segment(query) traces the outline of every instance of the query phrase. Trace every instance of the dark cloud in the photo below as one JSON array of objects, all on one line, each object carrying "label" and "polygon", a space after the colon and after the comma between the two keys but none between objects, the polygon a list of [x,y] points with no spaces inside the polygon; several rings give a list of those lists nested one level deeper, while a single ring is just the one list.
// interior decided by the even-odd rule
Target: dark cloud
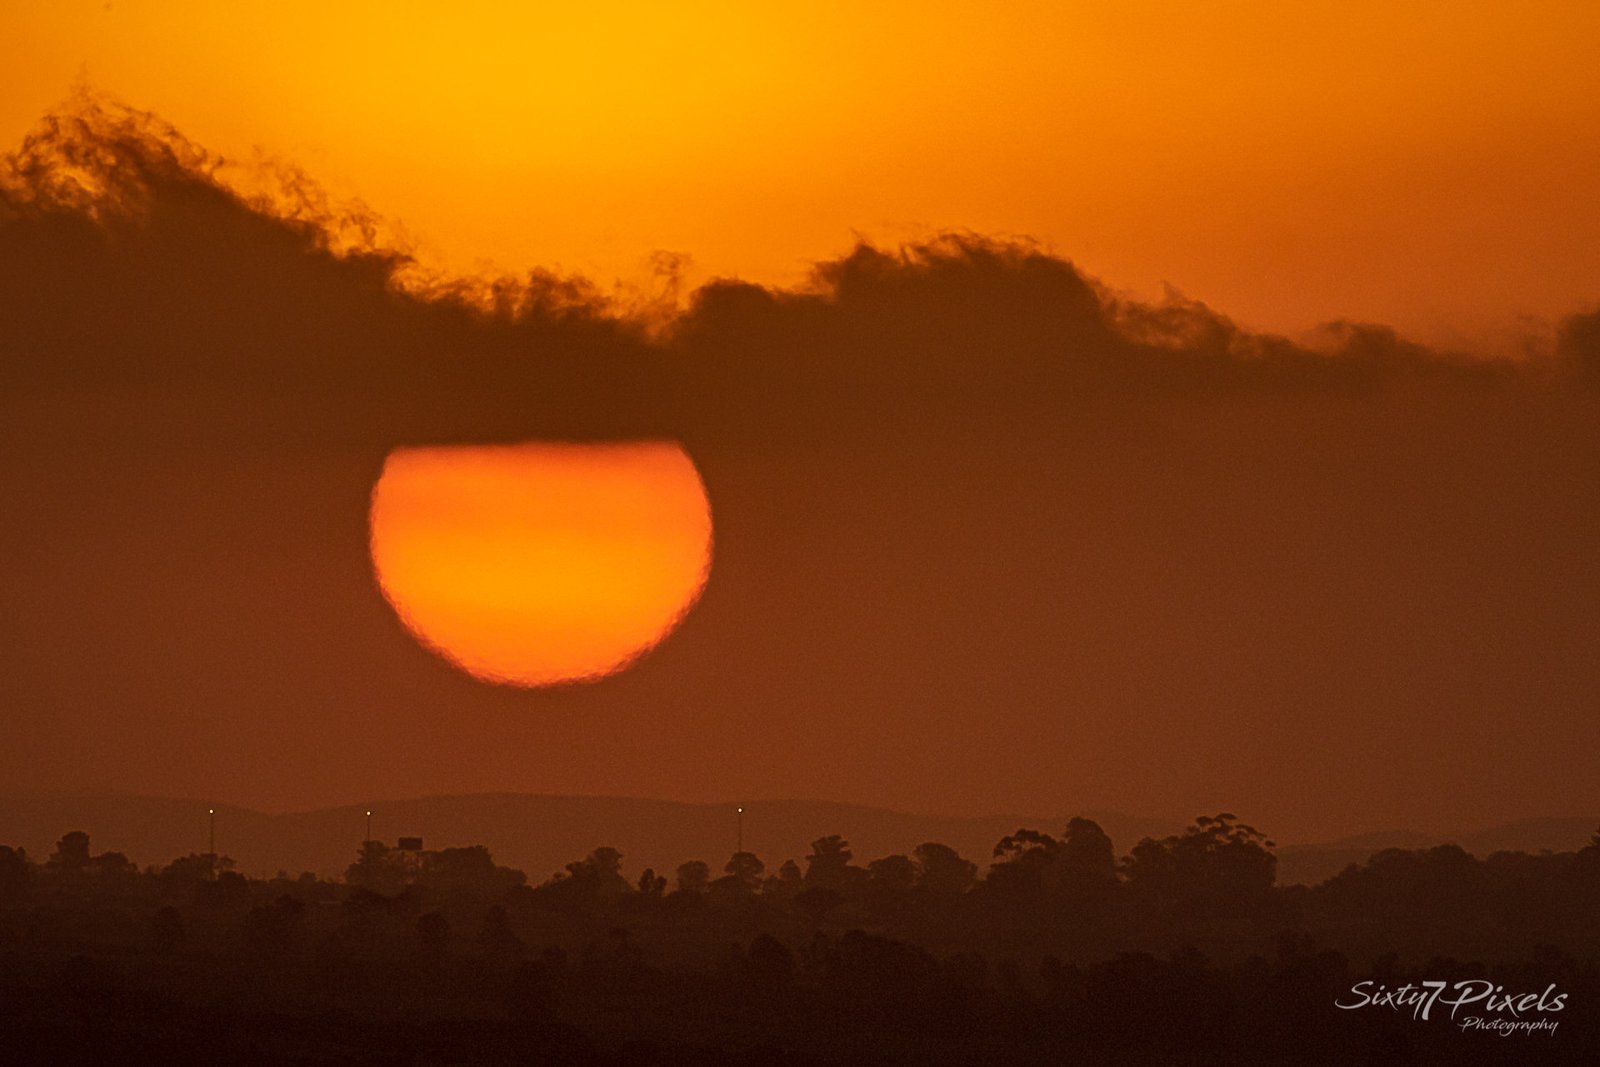
[{"label": "dark cloud", "polygon": [[330,209],[293,174],[270,203],[250,203],[215,177],[222,164],[146,116],[94,103],[49,121],[10,162],[10,175],[0,190],[7,339],[15,352],[4,372],[12,388],[85,391],[129,397],[137,416],[147,392],[165,398],[169,419],[157,432],[200,432],[235,437],[376,440],[526,433],[529,427],[574,437],[660,431],[646,410],[663,391],[637,327],[614,320],[578,282],[538,274],[522,279],[444,284],[409,293],[395,283],[410,263],[402,252],[364,244],[373,221]]},{"label": "dark cloud", "polygon": [[[816,795],[924,808],[1065,810],[1077,803],[1184,814],[1220,803],[1317,831],[1408,819],[1418,780],[1437,796],[1423,822],[1488,817],[1487,777],[1518,813],[1600,804],[1600,791],[1575,797],[1580,753],[1593,750],[1600,483],[1593,394],[1600,316],[1574,317],[1549,364],[1466,360],[1409,343],[1381,325],[1332,324],[1309,343],[1256,334],[1176,293],[1154,305],[1114,294],[1065,260],[1027,245],[954,234],[896,251],[860,245],[794,291],[721,280],[700,288],[670,320],[625,313],[580,279],[426,280],[366,212],[335,207],[288,167],[268,200],[231,192],[220,162],[145,115],[90,101],[52,120],[13,157],[0,192],[0,472],[12,503],[0,532],[12,573],[3,596],[0,769],[22,784],[103,784],[282,805],[414,792],[515,788],[685,796]],[[432,659],[405,636],[374,590],[365,556],[366,498],[386,451],[401,444],[632,436],[681,439],[704,472],[717,518],[718,556],[708,596],[678,635],[634,671],[596,686],[528,694],[479,686]]]},{"label": "dark cloud", "polygon": [[9,159],[0,192],[8,335],[15,353],[3,372],[16,388],[193,392],[201,421],[225,409],[229,399],[284,406],[281,432],[450,440],[525,434],[623,436],[753,420],[827,421],[864,405],[872,419],[994,410],[1010,421],[1018,404],[1047,413],[1088,397],[1362,390],[1414,379],[1477,381],[1515,378],[1509,367],[1442,357],[1374,325],[1331,323],[1318,350],[1242,330],[1224,316],[1173,294],[1160,306],[1119,299],[1065,261],[1025,245],[954,234],[892,252],[865,245],[817,268],[810,288],[793,292],[734,282],[712,282],[653,343],[646,323],[619,312],[586,281],[536,273],[520,278],[415,280],[409,254],[377,242],[380,221],[358,208],[332,206],[304,175],[280,166],[272,195],[251,199],[221,181],[224,163],[149,116],[92,98],[49,120]]}]

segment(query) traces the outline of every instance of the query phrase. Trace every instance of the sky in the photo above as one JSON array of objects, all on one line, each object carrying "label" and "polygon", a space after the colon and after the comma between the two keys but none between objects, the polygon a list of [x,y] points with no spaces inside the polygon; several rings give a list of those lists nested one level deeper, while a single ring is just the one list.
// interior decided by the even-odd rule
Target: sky
[{"label": "sky", "polygon": [[[1290,842],[1393,827],[1440,831],[1595,810],[1600,579],[1600,313],[1591,257],[1595,207],[1577,197],[1594,94],[1574,93],[1581,8],[1517,22],[1466,6],[1433,52],[1434,12],[1285,24],[1262,8],[1164,8],[1137,27],[1074,15],[1051,27],[948,12],[843,30],[822,17],[760,28],[787,63],[731,47],[749,23],[617,17],[609,66],[586,67],[553,43],[574,28],[541,23],[550,67],[513,48],[515,19],[450,31],[403,7],[361,24],[183,22],[184,36],[141,7],[17,15],[43,45],[3,78],[49,80],[52,48],[108,70],[23,147],[23,132],[66,93],[58,83],[20,120],[0,188],[0,479],[12,504],[0,518],[0,773],[13,789],[97,789],[201,797],[277,811],[436,793],[507,791],[645,796],[700,801],[804,796],[944,814],[1110,810],[1169,818],[1228,809]],[[667,443],[698,523],[708,500],[715,551],[697,602],[669,636],[627,669],[587,684],[528,689],[484,683],[424,647],[386,599],[372,560],[374,488],[394,458],[526,443]],[[416,279],[405,253],[293,201],[250,199],[215,161],[249,139],[449,251],[547,269],[492,290]],[[678,246],[708,269],[671,318],[640,323],[603,298],[607,257]],[[1537,305],[1540,343],[1462,356],[1434,336],[1475,336]],[[874,229],[890,203],[941,205],[919,238]],[[541,138],[539,86],[590,109]],[[1248,91],[1239,55],[1278,72],[1282,92]],[[1114,253],[1048,223],[1090,214]],[[1462,161],[1516,141],[1528,152],[1498,169]],[[602,279],[590,290],[547,272],[576,262]],[[1061,207],[1093,186],[1107,193],[1098,213]],[[1296,100],[1329,116],[1320,133],[1288,111]],[[736,69],[773,95],[723,92]],[[1170,276],[1187,294],[1136,291]],[[1209,114],[1208,137],[1178,119]]]},{"label": "sky", "polygon": [[274,3],[270,5],[66,1],[6,5],[0,16],[0,143],[13,143],[79,79],[165,117],[210,149],[245,161],[260,155],[302,167],[331,190],[404,225],[430,261],[458,270],[556,268],[649,289],[658,252],[686,258],[688,276],[792,284],[863,235],[885,242],[955,229],[1033,238],[1112,287],[1150,298],[1168,284],[1256,329],[1297,335],[1328,320],[1382,321],[1428,344],[1513,354],[1586,302],[1600,268],[1600,97],[1593,74],[1600,11],[1585,1],[1516,3],[1264,2],[741,4]]}]

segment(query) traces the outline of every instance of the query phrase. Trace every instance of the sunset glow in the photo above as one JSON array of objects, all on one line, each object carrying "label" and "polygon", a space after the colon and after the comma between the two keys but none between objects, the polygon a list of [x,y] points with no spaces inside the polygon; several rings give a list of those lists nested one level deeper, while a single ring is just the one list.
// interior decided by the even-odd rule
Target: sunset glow
[{"label": "sunset glow", "polygon": [[371,518],[373,560],[383,592],[418,639],[480,679],[532,687],[604,676],[658,644],[699,596],[709,568],[711,533],[709,506],[698,475],[687,455],[673,443],[598,444],[539,443],[510,446],[401,449],[391,454],[374,493]]},{"label": "sunset glow", "polygon": [[726,275],[789,285],[862,234],[891,242],[945,228],[1034,236],[1112,285],[1151,295],[1167,282],[1256,328],[1296,331],[1336,317],[1386,322],[1424,339],[1489,347],[1526,315],[1549,320],[1592,296],[1587,282],[1600,272],[1600,150],[1590,132],[1600,118],[1592,45],[1600,15],[1594,3],[1551,0],[1515,5],[1352,2],[918,3],[773,5],[616,3],[598,7],[474,2],[445,5],[318,4],[289,0],[264,13],[212,3],[67,0],[0,11],[0,38],[14,43],[0,76],[0,136],[14,144],[78,79],[160,115],[231,160],[282,159],[405,226],[428,256],[454,269],[549,267],[649,285],[646,263],[658,249],[688,257],[692,278]]}]

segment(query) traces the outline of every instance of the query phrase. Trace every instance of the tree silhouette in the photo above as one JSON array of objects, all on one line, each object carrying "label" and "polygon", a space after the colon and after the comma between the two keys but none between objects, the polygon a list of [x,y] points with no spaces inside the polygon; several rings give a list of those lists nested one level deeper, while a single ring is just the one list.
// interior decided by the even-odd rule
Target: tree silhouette
[{"label": "tree silhouette", "polygon": [[1061,842],[1060,862],[1073,877],[1111,881],[1117,877],[1114,846],[1110,838],[1095,821],[1076,816],[1068,822]]},{"label": "tree silhouette", "polygon": [[867,874],[863,869],[851,865],[853,854],[847,841],[839,835],[831,835],[815,840],[812,844],[812,851],[806,858],[805,883],[808,888],[825,888],[841,894],[856,888]]},{"label": "tree silhouette", "polygon": [[985,882],[988,891],[1008,894],[1036,894],[1042,892],[1045,884],[1045,871],[1054,862],[1062,844],[1050,835],[1036,830],[1020,829],[998,841],[993,851],[994,861]]},{"label": "tree silhouette", "polygon": [[759,887],[765,868],[764,863],[753,853],[742,851],[733,854],[724,869],[726,874],[736,880],[741,887],[752,892]]},{"label": "tree silhouette", "polygon": [[1191,900],[1236,905],[1261,899],[1273,886],[1277,861],[1271,850],[1275,845],[1252,826],[1242,824],[1229,812],[1210,817],[1201,816],[1184,833],[1159,840],[1144,838],[1132,850],[1123,867],[1130,889],[1158,900]]},{"label": "tree silhouette", "polygon": [[667,885],[667,879],[663,876],[657,875],[652,868],[646,868],[641,874],[636,886],[636,891],[645,899],[658,899],[663,896]]},{"label": "tree silhouette", "polygon": [[[754,856],[736,853],[710,888],[705,863],[684,864],[679,906],[656,904],[667,883],[649,870],[630,887],[615,849],[599,848],[535,890],[477,846],[425,854],[418,881],[392,896],[312,878],[251,880],[197,855],[123,879],[84,875],[103,866],[82,838],[64,838],[63,862],[32,869],[19,849],[0,849],[0,879],[33,878],[47,907],[0,907],[0,942],[13,992],[27,1002],[31,989],[69,989],[64,1011],[81,1002],[111,1012],[163,1001],[114,992],[121,971],[157,992],[238,981],[239,968],[262,987],[262,1001],[335,1011],[341,1034],[360,1031],[363,1009],[464,1013],[432,1039],[407,1017],[400,1042],[494,1062],[553,1041],[555,1003],[594,1021],[625,1011],[642,1043],[663,1040],[681,1024],[711,1047],[759,1033],[798,1052],[825,1053],[818,1034],[851,1041],[873,1062],[1251,1062],[1239,1049],[1282,1063],[1304,1046],[1329,1049],[1330,1062],[1387,1062],[1394,1046],[1349,1045],[1348,1035],[1387,1024],[1331,1014],[1331,999],[1363,977],[1397,988],[1432,975],[1491,978],[1508,989],[1599,995],[1600,842],[1566,853],[1497,853],[1481,860],[1454,845],[1381,852],[1316,886],[1274,886],[1271,842],[1227,813],[1198,819],[1180,835],[1139,842],[1118,869],[1109,837],[1091,819],[1072,819],[1058,836],[1025,829],[1001,839],[987,879],[949,848],[932,842],[858,866],[842,836],[817,838],[803,871],[791,860],[769,878]],[[748,1024],[688,1015],[706,1003],[749,1012]],[[704,1053],[663,1046],[659,1062],[707,1062]],[[17,919],[45,931],[18,953]],[[453,958],[452,926],[473,932],[462,959]],[[1471,1062],[1450,1049],[1420,1061]],[[1427,1028],[1384,1031],[1423,1042]]]},{"label": "tree silhouette", "polygon": [[91,869],[97,877],[108,878],[128,877],[137,873],[137,867],[125,854],[115,851],[108,851],[94,856],[91,861]]},{"label": "tree silhouette", "polygon": [[87,870],[91,862],[89,835],[82,831],[72,831],[62,836],[56,844],[55,849],[46,864],[49,868],[65,873],[77,873]]},{"label": "tree silhouette", "polygon": [[679,892],[687,894],[699,894],[705,892],[710,880],[710,872],[707,864],[697,859],[681,863],[676,870],[676,888]]},{"label": "tree silhouette", "polygon": [[215,909],[231,909],[240,907],[249,901],[250,891],[248,880],[242,875],[232,870],[222,870],[213,878],[197,882],[193,886],[194,898],[199,905]]},{"label": "tree silhouette", "polygon": [[907,856],[898,854],[871,861],[867,867],[866,896],[872,908],[881,914],[894,914],[904,911],[909,907],[918,872],[916,864]]},{"label": "tree silhouette", "polygon": [[192,853],[186,856],[176,858],[159,871],[157,878],[171,885],[189,885],[209,881],[214,877],[232,870],[234,863],[231,857]]},{"label": "tree silhouette", "polygon": [[970,889],[976,880],[977,865],[963,858],[953,849],[940,843],[928,842],[917,846],[913,853],[913,859],[916,866],[916,883],[922,890],[937,897],[953,897],[964,893]]},{"label": "tree silhouette", "polygon": [[[526,883],[525,873],[515,869],[496,865],[488,848],[482,845],[447,849],[426,853],[417,881],[428,894],[446,898],[459,896],[484,900],[498,899],[510,890]],[[589,881],[589,888],[597,888],[602,881],[609,879],[621,882],[615,861],[620,859],[613,850],[601,849],[592,854],[589,859],[569,866],[569,871],[582,873]],[[603,852],[611,854],[596,863],[596,858]]]},{"label": "tree silhouette", "polygon": [[371,840],[362,842],[357,860],[346,869],[345,879],[348,884],[363,887],[378,893],[389,894],[397,893],[405,884],[407,873],[401,854],[392,851],[382,841]]},{"label": "tree silhouette", "polygon": [[775,900],[791,899],[804,889],[804,878],[799,866],[793,859],[787,859],[780,866],[776,874],[767,877],[762,886],[762,894]]},{"label": "tree silhouette", "polygon": [[0,845],[0,899],[20,897],[26,893],[32,881],[32,868],[23,849]]}]

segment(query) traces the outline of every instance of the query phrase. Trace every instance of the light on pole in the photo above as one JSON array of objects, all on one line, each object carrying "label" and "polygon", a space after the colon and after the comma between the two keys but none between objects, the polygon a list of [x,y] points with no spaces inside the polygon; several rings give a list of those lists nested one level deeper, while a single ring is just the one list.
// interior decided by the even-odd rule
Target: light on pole
[{"label": "light on pole", "polygon": [[737,818],[737,852],[743,853],[742,836],[742,818],[744,811],[743,806],[738,806],[736,810]]},{"label": "light on pole", "polygon": [[371,841],[372,839],[371,827],[372,811],[368,809],[365,813],[366,821],[366,832],[365,841]]}]

